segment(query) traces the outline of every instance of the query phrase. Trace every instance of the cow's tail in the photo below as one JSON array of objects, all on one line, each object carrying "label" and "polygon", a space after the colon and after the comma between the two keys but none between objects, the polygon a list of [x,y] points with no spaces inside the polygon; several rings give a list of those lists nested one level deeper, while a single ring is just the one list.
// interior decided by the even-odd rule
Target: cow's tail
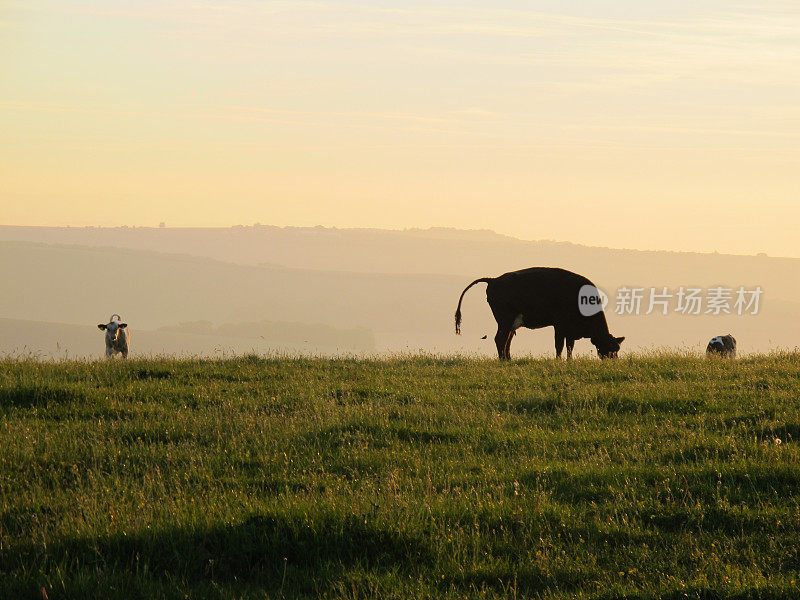
[{"label": "cow's tail", "polygon": [[468,289],[469,289],[476,284],[482,282],[488,283],[494,280],[493,278],[481,278],[476,280],[471,283],[462,291],[455,314],[455,333],[460,336],[461,314],[461,304],[464,296]]}]

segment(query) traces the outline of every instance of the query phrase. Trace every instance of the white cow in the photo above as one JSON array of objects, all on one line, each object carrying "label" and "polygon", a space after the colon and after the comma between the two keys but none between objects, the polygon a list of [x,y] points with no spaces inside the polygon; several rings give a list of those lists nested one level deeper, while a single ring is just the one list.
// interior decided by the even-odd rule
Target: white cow
[{"label": "white cow", "polygon": [[123,358],[127,358],[128,352],[128,343],[129,335],[126,329],[128,324],[121,322],[121,317],[117,314],[112,315],[108,324],[98,324],[98,328],[105,331],[106,357],[108,360],[117,352],[121,353]]}]

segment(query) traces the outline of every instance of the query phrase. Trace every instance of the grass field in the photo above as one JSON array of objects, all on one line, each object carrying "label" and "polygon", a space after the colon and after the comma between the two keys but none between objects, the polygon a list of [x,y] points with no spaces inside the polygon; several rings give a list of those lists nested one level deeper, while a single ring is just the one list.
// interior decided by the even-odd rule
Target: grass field
[{"label": "grass field", "polygon": [[601,361],[520,360],[511,362],[419,357],[381,361],[304,359],[140,360],[87,363],[0,362],[0,598],[73,598],[669,598],[800,598],[800,354],[785,354],[730,361],[664,356]]}]

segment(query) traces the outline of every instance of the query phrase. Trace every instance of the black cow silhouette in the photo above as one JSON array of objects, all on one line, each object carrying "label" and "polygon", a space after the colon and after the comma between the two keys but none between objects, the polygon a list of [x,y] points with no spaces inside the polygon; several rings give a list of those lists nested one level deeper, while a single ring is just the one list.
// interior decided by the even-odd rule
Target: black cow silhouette
[{"label": "black cow silhouette", "polygon": [[460,334],[461,314],[461,303],[467,290],[474,285],[481,282],[487,283],[487,299],[498,326],[495,342],[500,360],[510,359],[510,343],[518,327],[533,329],[554,326],[556,356],[560,357],[566,341],[567,358],[571,358],[575,340],[589,337],[601,358],[616,357],[624,337],[615,337],[610,334],[602,306],[597,306],[594,313],[587,316],[579,309],[579,297],[586,285],[596,290],[594,283],[580,275],[560,268],[535,267],[507,273],[495,278],[480,278],[469,284],[462,292],[455,315],[456,334]]}]

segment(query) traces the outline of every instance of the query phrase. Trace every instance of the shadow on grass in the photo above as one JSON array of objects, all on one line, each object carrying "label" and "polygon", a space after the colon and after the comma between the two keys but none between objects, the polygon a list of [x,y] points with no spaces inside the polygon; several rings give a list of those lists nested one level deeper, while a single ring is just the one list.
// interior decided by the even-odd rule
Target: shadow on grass
[{"label": "shadow on grass", "polygon": [[800,423],[780,423],[768,426],[756,432],[760,441],[773,441],[780,438],[781,443],[792,442],[796,442],[800,441]]},{"label": "shadow on grass", "polygon": [[345,423],[328,426],[318,431],[309,433],[305,435],[306,444],[311,447],[327,450],[347,449],[352,446],[369,446],[374,449],[388,448],[397,442],[412,444],[434,445],[441,444],[453,444],[459,442],[463,436],[453,431],[432,431],[421,428],[417,429],[403,426],[395,426],[385,427],[377,424],[355,423]]},{"label": "shadow on grass", "polygon": [[257,587],[269,593],[304,594],[327,588],[354,568],[372,571],[405,571],[431,559],[431,551],[423,541],[364,521],[354,516],[318,520],[311,524],[302,519],[269,515],[252,517],[241,523],[204,528],[163,530],[130,535],[68,540],[43,547],[34,544],[0,553],[0,573],[6,574],[11,586],[0,577],[0,597],[36,597],[42,581],[63,578],[62,594],[66,597],[82,597],[86,592],[113,591],[122,579],[128,581],[127,597],[142,597],[154,590],[192,591],[217,586],[233,589]]},{"label": "shadow on grass", "polygon": [[722,499],[731,504],[744,503],[751,506],[766,500],[773,502],[778,499],[788,502],[800,494],[800,472],[792,465],[770,465],[720,466],[720,471],[713,467],[704,466],[699,468],[690,465],[684,469],[676,469],[673,476],[659,468],[649,467],[625,470],[603,469],[592,472],[569,472],[565,470],[554,470],[546,473],[533,471],[516,477],[522,486],[547,491],[556,501],[572,503],[605,503],[624,499],[634,492],[640,497],[658,498],[660,486],[669,476],[676,480],[680,488],[677,493],[690,494],[693,500],[712,506]]},{"label": "shadow on grass", "polygon": [[794,600],[798,597],[796,589],[783,589],[771,587],[752,587],[741,590],[736,590],[705,588],[688,588],[660,594],[646,593],[603,594],[595,597],[599,600]]},{"label": "shadow on grass", "polygon": [[742,535],[769,535],[771,539],[776,541],[782,538],[790,538],[798,533],[792,523],[782,526],[779,516],[767,516],[755,513],[711,507],[705,510],[676,509],[664,510],[644,516],[644,522],[649,525],[664,533],[672,533],[689,531],[694,532],[718,532],[729,536]]},{"label": "shadow on grass", "polygon": [[536,596],[548,590],[573,591],[579,589],[586,581],[598,576],[596,572],[560,569],[553,569],[545,571],[535,566],[514,569],[501,567],[469,571],[449,578],[445,577],[440,584],[440,588],[444,591],[454,587],[466,594],[470,592],[484,593],[490,590],[495,594],[510,597],[519,597],[524,598]]},{"label": "shadow on grass", "polygon": [[359,404],[368,402],[373,403],[406,405],[415,403],[415,398],[407,394],[397,392],[366,388],[353,387],[351,388],[339,388],[332,391],[330,396],[336,401],[338,405]]},{"label": "shadow on grass", "polygon": [[666,414],[689,415],[696,414],[702,410],[706,409],[706,402],[702,399],[655,399],[628,397],[617,394],[605,393],[599,394],[591,401],[581,404],[576,404],[560,394],[562,390],[555,390],[551,396],[529,396],[519,399],[501,401],[496,404],[498,411],[529,415],[541,414],[546,415],[563,413],[570,414],[576,412],[593,412],[598,409],[602,410],[610,415],[645,414]]},{"label": "shadow on grass", "polygon": [[45,407],[51,404],[68,404],[79,401],[84,401],[86,397],[83,393],[69,387],[59,387],[51,385],[35,385],[6,388],[0,389],[0,408],[9,407],[26,408]]},{"label": "shadow on grass", "polygon": [[136,379],[141,380],[164,379],[168,379],[172,377],[172,373],[164,369],[155,369],[143,368],[145,369],[140,369],[134,372],[133,375]]}]

